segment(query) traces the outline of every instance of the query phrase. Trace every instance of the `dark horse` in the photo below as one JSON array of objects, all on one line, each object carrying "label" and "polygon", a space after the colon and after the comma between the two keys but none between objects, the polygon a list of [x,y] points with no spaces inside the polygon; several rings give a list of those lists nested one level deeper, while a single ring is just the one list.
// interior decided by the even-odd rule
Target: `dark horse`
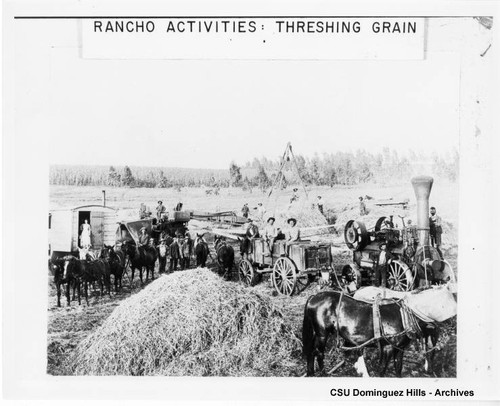
[{"label": "dark horse", "polygon": [[223,273],[223,277],[229,277],[231,272],[234,265],[234,248],[228,245],[224,237],[218,236],[215,239],[215,244],[216,256],[219,267],[219,270]]},{"label": "dark horse", "polygon": [[125,247],[125,251],[129,258],[132,271],[131,280],[131,285],[133,284],[135,269],[139,270],[141,285],[143,284],[143,268],[147,269],[146,270],[146,283],[149,278],[149,274],[151,271],[151,279],[154,280],[154,269],[155,265],[158,255],[156,248],[149,246],[139,246],[139,247],[132,243],[124,243],[122,247]]},{"label": "dark horse", "polygon": [[108,265],[110,273],[114,278],[114,282],[115,292],[118,292],[122,287],[122,279],[124,271],[124,262],[122,256],[119,255],[112,246],[104,245],[100,255],[100,259],[104,260]]},{"label": "dark horse", "polygon": [[[104,287],[106,288],[109,294],[111,294],[110,289],[110,270],[108,264],[103,260],[99,259],[91,261],[87,260],[80,260],[72,256],[67,256],[63,258],[64,264],[63,278],[68,279],[74,278],[78,280],[78,292],[79,304],[81,304],[80,299],[80,289],[79,284],[82,283],[84,287],[84,293],[87,305],[88,305],[88,287],[90,283],[98,282],[100,286],[101,296],[104,295]],[[68,290],[66,294],[70,294]]]},{"label": "dark horse", "polygon": [[[403,319],[401,303],[391,299],[381,303],[378,308],[378,312],[374,312],[372,304],[356,300],[342,292],[323,291],[309,298],[305,306],[303,325],[303,351],[307,361],[307,376],[313,376],[315,358],[317,358],[320,371],[324,371],[324,356],[327,340],[330,334],[336,333],[338,339],[342,339],[344,343],[340,349],[361,352],[366,346],[378,346],[380,350],[381,371],[379,375],[384,376],[391,357],[393,357],[396,376],[401,377],[403,362],[403,354],[405,349],[426,327],[426,323],[409,315],[410,323],[406,323]],[[374,313],[378,314],[377,321],[374,326]],[[375,325],[380,326],[377,330]],[[389,347],[387,352],[385,346]]]},{"label": "dark horse", "polygon": [[65,275],[65,261],[62,257],[57,259],[51,260],[49,259],[48,265],[49,269],[52,274],[54,278],[54,282],[56,286],[57,294],[57,306],[61,308],[61,297],[62,285],[66,284],[65,290],[65,294],[67,301],[67,305],[70,306],[70,288],[73,287],[73,300],[75,300],[75,289],[78,289],[78,298],[80,303],[80,285],[79,280],[77,274],[67,273]]},{"label": "dark horse", "polygon": [[208,245],[203,239],[203,235],[201,235],[197,234],[194,245],[194,249],[196,258],[196,266],[199,267],[206,267],[206,263],[209,253],[209,249]]}]

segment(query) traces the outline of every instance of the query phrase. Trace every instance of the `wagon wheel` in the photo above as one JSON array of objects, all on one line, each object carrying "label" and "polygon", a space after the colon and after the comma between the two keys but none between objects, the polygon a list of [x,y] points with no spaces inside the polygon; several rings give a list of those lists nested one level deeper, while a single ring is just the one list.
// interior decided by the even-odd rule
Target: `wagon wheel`
[{"label": "wagon wheel", "polygon": [[272,280],[275,290],[279,293],[290,296],[293,294],[296,287],[297,281],[297,273],[295,265],[289,258],[285,257],[281,257],[277,259],[277,260],[273,268],[272,275]]},{"label": "wagon wheel", "polygon": [[414,283],[415,279],[413,274],[411,270],[408,265],[403,262],[399,260],[394,260],[389,263],[387,267],[387,283],[389,288],[393,290],[400,291],[408,291],[412,290]]},{"label": "wagon wheel", "polygon": [[299,274],[298,276],[297,274],[297,279],[296,288],[294,293],[300,293],[306,289],[309,285],[315,281],[317,275],[313,274],[309,274],[303,275]]},{"label": "wagon wheel", "polygon": [[258,281],[259,277],[258,273],[255,272],[254,268],[249,260],[243,259],[238,266],[238,272],[239,280],[248,286],[254,286]]}]

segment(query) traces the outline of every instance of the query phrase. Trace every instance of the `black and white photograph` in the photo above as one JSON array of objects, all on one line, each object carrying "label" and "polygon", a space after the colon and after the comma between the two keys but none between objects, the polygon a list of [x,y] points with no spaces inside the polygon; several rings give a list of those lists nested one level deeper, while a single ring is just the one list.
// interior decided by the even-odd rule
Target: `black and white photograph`
[{"label": "black and white photograph", "polygon": [[[59,389],[69,398],[126,398],[215,400],[219,399],[329,401],[411,400],[430,401],[498,400],[498,326],[495,288],[500,282],[495,267],[497,179],[494,173],[498,128],[498,54],[495,44],[498,2],[464,7],[457,13],[414,10],[370,12],[316,4],[281,10],[276,5],[254,8],[165,3],[100,3],[11,1],[4,3],[3,282],[4,397],[12,398],[52,398]],[[189,388],[195,383],[206,390],[194,394]]]}]

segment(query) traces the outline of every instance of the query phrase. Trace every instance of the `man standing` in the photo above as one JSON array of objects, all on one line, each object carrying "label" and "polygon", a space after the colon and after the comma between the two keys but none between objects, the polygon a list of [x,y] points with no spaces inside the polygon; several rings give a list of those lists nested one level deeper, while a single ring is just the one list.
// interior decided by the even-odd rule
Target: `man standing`
[{"label": "man standing", "polygon": [[159,245],[158,248],[159,268],[159,272],[160,274],[165,272],[166,268],[166,264],[168,248],[169,248],[167,244],[166,234],[162,233],[160,237]]},{"label": "man standing", "polygon": [[257,208],[256,206],[257,215],[260,220],[263,220],[264,216],[266,211],[262,203],[259,202]]},{"label": "man standing", "polygon": [[431,206],[430,211],[430,216],[429,220],[430,224],[430,233],[431,245],[436,248],[442,260],[443,258],[443,254],[441,250],[441,246],[442,240],[441,238],[442,234],[442,221],[441,217],[436,214],[436,208]]},{"label": "man standing", "polygon": [[383,242],[383,243],[379,245],[379,251],[380,249],[378,260],[375,269],[373,282],[373,286],[387,288],[387,272],[388,264],[391,255],[389,249],[388,251],[388,246],[387,242]]},{"label": "man standing", "polygon": [[162,216],[166,211],[165,205],[164,207],[162,200],[158,201],[158,205],[156,208],[156,212],[157,218],[159,221],[162,217]]},{"label": "man standing", "polygon": [[241,210],[243,217],[248,218],[249,212],[249,210],[248,203],[245,203]]},{"label": "man standing", "polygon": [[359,205],[360,215],[363,216],[367,214],[367,211],[365,203],[362,196],[360,196],[359,199]]},{"label": "man standing", "polygon": [[323,216],[324,214],[324,208],[323,201],[321,196],[317,196],[317,200],[316,204],[319,211]]},{"label": "man standing", "polygon": [[176,236],[174,240],[170,246],[170,273],[172,273],[177,270],[178,263],[181,256],[179,242],[179,238],[176,234]]},{"label": "man standing", "polygon": [[190,238],[188,234],[186,234],[180,248],[181,250],[182,261],[181,265],[182,269],[188,269],[190,265],[191,249],[191,243]]}]

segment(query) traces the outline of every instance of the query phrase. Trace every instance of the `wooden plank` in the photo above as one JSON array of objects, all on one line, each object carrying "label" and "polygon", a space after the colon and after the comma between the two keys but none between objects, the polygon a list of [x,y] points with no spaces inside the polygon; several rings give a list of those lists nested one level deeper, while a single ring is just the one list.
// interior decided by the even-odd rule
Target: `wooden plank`
[{"label": "wooden plank", "polygon": [[91,212],[90,221],[92,232],[92,248],[97,249],[102,248],[103,244],[103,230],[104,212]]}]

